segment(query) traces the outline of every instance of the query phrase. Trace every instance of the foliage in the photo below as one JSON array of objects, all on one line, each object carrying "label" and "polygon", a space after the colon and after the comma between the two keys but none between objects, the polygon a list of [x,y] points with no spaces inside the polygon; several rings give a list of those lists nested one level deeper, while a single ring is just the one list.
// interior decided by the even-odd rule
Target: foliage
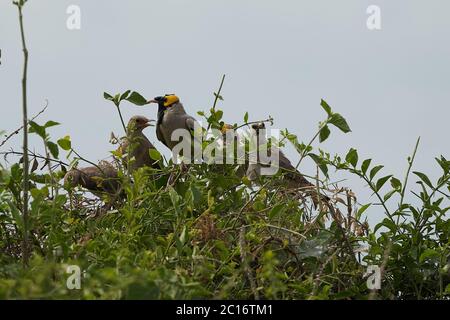
[{"label": "foliage", "polygon": [[[293,143],[302,158],[310,157],[328,177],[330,167],[360,177],[374,193],[378,203],[358,205],[355,195],[344,188],[336,188],[319,179],[320,188],[332,198],[334,210],[314,210],[310,200],[283,190],[277,182],[282,176],[264,177],[259,187],[249,185],[248,179],[239,174],[239,165],[190,165],[187,170],[170,162],[162,169],[141,168],[130,177],[123,171],[121,176],[126,199],[116,203],[114,210],[106,211],[99,200],[95,202],[82,191],[73,190],[69,195],[58,181],[64,174],[67,166],[75,166],[84,159],[72,149],[69,136],[53,142],[47,130],[59,124],[53,121],[40,125],[33,121],[30,125],[30,132],[42,137],[47,156],[30,155],[37,164],[31,171],[31,197],[29,223],[32,257],[26,269],[21,263],[21,241],[24,230],[21,212],[21,183],[23,171],[20,162],[0,170],[0,298],[115,299],[268,298],[273,299],[445,299],[449,293],[449,241],[450,223],[448,219],[449,161],[442,156],[435,160],[442,170],[442,175],[435,183],[421,172],[412,172],[418,183],[419,191],[407,192],[407,177],[403,182],[391,175],[379,176],[383,166],[373,165],[370,159],[360,161],[357,150],[351,149],[345,157],[334,156],[313,147],[314,138],[307,144],[297,141],[297,137],[286,130],[283,139]],[[331,110],[328,103],[321,101],[328,117],[320,126],[316,136],[322,141],[329,136],[330,130],[322,132],[332,124],[344,132],[351,131],[344,118]],[[378,292],[367,289],[366,265],[379,265],[382,271],[382,287]],[[66,286],[68,265],[78,265],[83,271],[80,290],[71,290]],[[385,213],[386,218],[372,229],[363,218],[370,206]],[[209,115],[201,111],[212,127],[221,127],[222,110],[212,108]],[[61,149],[67,151],[70,164],[59,160]],[[414,160],[415,153],[409,160],[408,177]],[[417,199],[409,203],[405,200],[410,194]],[[243,124],[249,122],[246,113]]]},{"label": "foliage", "polygon": [[[80,161],[96,166],[73,150],[70,135],[54,141],[47,130],[60,124],[52,120],[40,126],[34,119],[28,121],[26,111],[26,71],[28,52],[25,45],[21,10],[27,0],[12,1],[18,7],[25,61],[23,82],[24,116],[24,152],[13,151],[3,152],[6,161],[10,155],[21,156],[20,160],[7,167],[0,163],[0,299],[191,299],[195,298],[254,299],[450,299],[450,223],[448,217],[450,162],[442,156],[435,159],[443,174],[434,182],[425,173],[413,171],[419,189],[407,187],[419,141],[408,163],[408,169],[403,181],[392,175],[377,176],[384,167],[372,164],[371,158],[360,161],[357,150],[352,148],[345,157],[328,153],[313,146],[317,138],[322,142],[329,138],[332,126],[345,133],[352,131],[343,116],[334,112],[326,101],[320,101],[327,116],[309,143],[299,142],[295,135],[285,130],[281,141],[268,141],[282,146],[286,140],[294,145],[300,157],[297,168],[306,157],[312,159],[325,177],[324,181],[314,176],[318,191],[325,192],[330,196],[330,205],[319,204],[317,209],[299,192],[288,191],[279,182],[284,174],[262,178],[258,186],[252,185],[242,171],[242,165],[209,165],[205,163],[183,167],[169,162],[159,169],[143,168],[131,174],[121,167],[121,155],[115,152],[123,195],[121,199],[93,199],[83,190],[66,190],[60,181],[69,167],[77,167]],[[330,168],[361,178],[373,192],[378,202],[359,205],[352,191],[329,183]],[[104,98],[114,103],[125,132],[126,128],[121,111],[121,102],[125,100],[141,107],[148,103],[140,93],[128,91],[113,96],[105,92]],[[197,113],[208,121],[208,128],[222,129],[224,112],[216,107],[223,98],[221,92],[224,76],[208,114],[203,111]],[[368,265],[380,266],[381,290],[368,290],[366,282]],[[43,140],[43,155],[27,152],[28,130]],[[372,229],[363,218],[369,208],[382,212],[386,217]],[[75,290],[70,284],[72,266],[82,269],[81,287]],[[249,114],[244,113],[244,124],[232,126],[237,128],[251,124]],[[60,160],[62,151],[66,151],[69,163]],[[161,154],[152,151],[151,158],[160,160]],[[214,141],[213,136],[203,147]],[[28,157],[31,165],[28,171]]]}]

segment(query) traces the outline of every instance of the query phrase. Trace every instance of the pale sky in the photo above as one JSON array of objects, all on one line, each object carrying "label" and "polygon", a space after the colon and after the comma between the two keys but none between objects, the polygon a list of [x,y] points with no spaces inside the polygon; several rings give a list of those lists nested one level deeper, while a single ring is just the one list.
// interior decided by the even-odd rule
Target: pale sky
[{"label": "pale sky", "polygon": [[[120,122],[112,104],[103,99],[103,92],[118,93],[129,89],[138,91],[148,98],[167,93],[177,93],[190,114],[197,116],[196,111],[209,109],[222,74],[227,76],[222,94],[226,100],[218,106],[224,110],[224,118],[228,123],[242,122],[245,111],[249,112],[250,120],[266,119],[270,114],[275,120],[275,128],[287,128],[306,142],[314,135],[318,122],[326,117],[319,104],[321,97],[347,119],[353,132],[345,135],[335,130],[322,148],[332,153],[345,154],[351,146],[359,150],[360,158],[373,158],[374,162],[386,165],[384,173],[402,176],[406,169],[406,158],[412,152],[417,136],[423,137],[414,170],[425,171],[435,180],[440,171],[433,158],[442,154],[449,158],[448,122],[450,117],[450,43],[448,39],[450,32],[450,2],[446,0],[370,0],[259,1],[211,0],[118,1],[114,0],[29,0],[24,10],[25,26],[30,55],[29,74],[29,116],[39,111],[48,99],[49,109],[38,121],[54,120],[63,123],[50,131],[54,139],[70,134],[74,146],[82,155],[94,161],[107,157],[112,146],[108,143],[110,132],[122,133]],[[20,126],[22,56],[16,7],[8,0],[0,0],[0,104],[1,108],[0,129],[9,132]],[[366,27],[366,8],[373,3],[381,8],[381,30],[371,31]],[[69,30],[66,26],[68,5],[78,5],[81,10],[81,30]],[[361,181],[352,179],[342,184],[352,187],[363,203],[376,201]],[[140,108],[124,103],[122,108],[126,119],[137,113],[155,119],[157,109],[151,106]],[[156,139],[154,131],[151,127],[145,132],[161,151],[168,153]],[[383,216],[379,208],[368,213],[370,221],[377,221]],[[305,162],[301,170],[308,174],[315,174],[312,162]],[[298,158],[291,147],[285,151],[295,164]],[[19,137],[5,147],[20,147]],[[42,147],[34,138],[31,143],[38,151]]]}]

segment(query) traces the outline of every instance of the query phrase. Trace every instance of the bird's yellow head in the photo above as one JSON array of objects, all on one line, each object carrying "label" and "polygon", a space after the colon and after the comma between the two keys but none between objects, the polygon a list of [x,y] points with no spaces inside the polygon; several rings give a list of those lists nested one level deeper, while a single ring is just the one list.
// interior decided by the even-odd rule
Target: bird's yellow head
[{"label": "bird's yellow head", "polygon": [[147,103],[156,103],[160,106],[163,106],[167,108],[172,106],[180,101],[178,97],[174,94],[167,94],[164,96],[160,96],[156,97],[152,100],[151,100]]},{"label": "bird's yellow head", "polygon": [[223,124],[222,128],[221,129],[221,133],[223,134],[227,134],[225,133],[229,130],[233,130],[235,128],[232,125],[228,124]]}]

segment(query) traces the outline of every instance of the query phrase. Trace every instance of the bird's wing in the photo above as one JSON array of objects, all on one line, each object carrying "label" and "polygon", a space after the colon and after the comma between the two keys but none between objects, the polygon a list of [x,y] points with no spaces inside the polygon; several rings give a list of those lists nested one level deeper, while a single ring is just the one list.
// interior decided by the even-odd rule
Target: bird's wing
[{"label": "bird's wing", "polygon": [[185,121],[186,127],[189,130],[193,132],[195,128],[195,125],[197,122],[194,118],[189,116],[190,117],[187,117]]},{"label": "bird's wing", "polygon": [[203,129],[197,121],[196,119],[190,116],[187,116],[186,120],[185,118],[185,123],[186,129],[188,129],[194,138],[194,140],[198,141],[201,144]]},{"label": "bird's wing", "polygon": [[292,173],[298,170],[292,165],[290,161],[284,154],[280,149],[278,149],[279,155],[279,168],[282,169],[283,169]]},{"label": "bird's wing", "polygon": [[161,125],[157,125],[156,128],[156,135],[158,140],[163,143],[166,147],[170,149],[170,148],[166,142],[163,134],[161,130]]}]

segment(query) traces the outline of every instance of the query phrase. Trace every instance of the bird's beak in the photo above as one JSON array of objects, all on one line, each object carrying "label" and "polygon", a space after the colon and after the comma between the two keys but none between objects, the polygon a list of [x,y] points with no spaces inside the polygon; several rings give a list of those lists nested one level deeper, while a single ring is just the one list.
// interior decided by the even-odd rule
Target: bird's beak
[{"label": "bird's beak", "polygon": [[155,126],[151,123],[154,122],[155,122],[155,120],[149,119],[147,119],[147,121],[144,125],[143,127],[145,128],[151,126]]},{"label": "bird's beak", "polygon": [[148,104],[150,104],[154,103],[158,104],[158,101],[157,101],[153,99],[151,100],[150,100],[146,103]]}]

